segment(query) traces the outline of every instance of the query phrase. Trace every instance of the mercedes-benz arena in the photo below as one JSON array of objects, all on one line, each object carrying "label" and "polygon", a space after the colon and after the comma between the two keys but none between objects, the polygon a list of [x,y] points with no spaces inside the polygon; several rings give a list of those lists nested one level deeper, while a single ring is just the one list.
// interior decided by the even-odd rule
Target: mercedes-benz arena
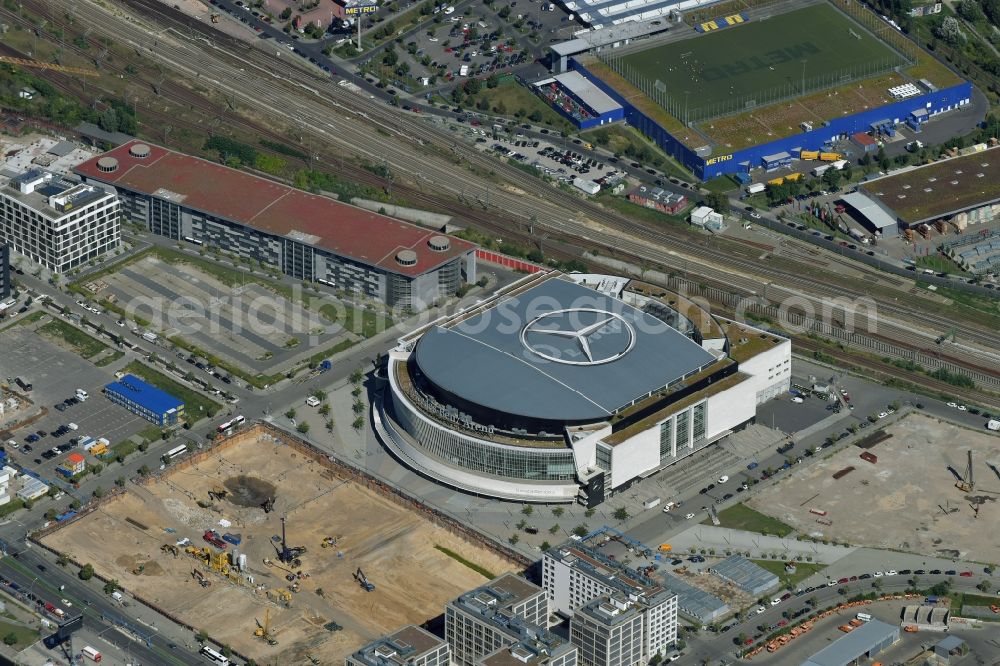
[{"label": "mercedes-benz arena", "polygon": [[374,429],[394,454],[417,471],[451,487],[486,496],[529,502],[581,502],[590,506],[754,421],[756,406],[790,388],[790,342],[784,338],[714,316],[679,295],[648,284],[616,277],[552,272],[527,277],[469,309],[431,323],[400,339],[389,355],[385,371],[389,387],[374,411]]}]

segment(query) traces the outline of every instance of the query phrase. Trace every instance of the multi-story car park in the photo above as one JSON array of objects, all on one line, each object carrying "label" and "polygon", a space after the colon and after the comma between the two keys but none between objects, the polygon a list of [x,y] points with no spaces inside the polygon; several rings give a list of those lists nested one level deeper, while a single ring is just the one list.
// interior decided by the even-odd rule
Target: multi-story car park
[{"label": "multi-story car park", "polygon": [[[584,541],[570,541],[544,553],[542,560],[543,584],[552,612],[575,619],[581,609],[587,608],[587,618],[581,620],[578,628],[584,638],[583,644],[573,640],[581,649],[581,661],[585,664],[589,658],[594,666],[605,666],[606,662],[593,660],[595,641],[600,636],[606,641],[619,634],[624,618],[635,619],[640,629],[637,649],[646,662],[657,654],[663,655],[677,640],[678,597],[655,582],[619,562],[605,556]],[[591,539],[604,539],[606,535],[596,534]]]},{"label": "multi-story car park", "polygon": [[300,280],[314,281],[337,290],[365,295],[397,308],[423,309],[442,297],[455,293],[464,281],[475,282],[475,245],[421,228],[211,162],[134,140],[78,166],[75,171],[88,183],[98,184],[121,197],[124,215],[155,234],[197,245],[207,245],[279,268],[285,274]]},{"label": "multi-story car park", "polygon": [[27,257],[50,271],[62,273],[79,266],[116,248],[120,242],[119,204],[117,197],[101,188],[85,184],[73,183],[57,175],[38,169],[32,169],[15,177],[0,179],[0,242],[7,244],[11,250]]},{"label": "multi-story car park", "polygon": [[8,245],[0,242],[0,300],[5,300],[10,296],[11,290],[10,249]]},{"label": "multi-story car park", "polygon": [[376,407],[374,426],[381,439],[406,463],[444,484],[481,494],[520,501],[567,502],[578,500],[591,506],[699,450],[754,421],[757,406],[787,390],[790,383],[790,342],[785,338],[713,316],[678,295],[650,285],[606,276],[569,276],[547,273],[525,278],[470,309],[432,322],[400,339],[388,357],[386,375],[391,389]]}]

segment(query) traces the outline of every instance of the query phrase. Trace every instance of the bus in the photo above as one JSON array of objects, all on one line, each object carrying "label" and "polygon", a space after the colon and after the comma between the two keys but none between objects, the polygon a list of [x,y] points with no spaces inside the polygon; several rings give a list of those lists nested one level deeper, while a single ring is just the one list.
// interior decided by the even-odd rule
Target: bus
[{"label": "bus", "polygon": [[214,663],[220,664],[223,666],[229,666],[231,662],[229,659],[224,656],[219,652],[208,646],[205,646],[200,650],[200,654],[210,659]]},{"label": "bus", "polygon": [[174,459],[186,452],[187,452],[187,445],[180,445],[172,449],[167,452],[164,457],[169,460]]},{"label": "bus", "polygon": [[239,426],[245,423],[245,416],[239,415],[230,420],[218,426],[217,430],[220,434],[231,428],[237,426]]},{"label": "bus", "polygon": [[16,384],[23,390],[26,392],[32,391],[33,385],[22,377],[19,376],[15,378]]}]

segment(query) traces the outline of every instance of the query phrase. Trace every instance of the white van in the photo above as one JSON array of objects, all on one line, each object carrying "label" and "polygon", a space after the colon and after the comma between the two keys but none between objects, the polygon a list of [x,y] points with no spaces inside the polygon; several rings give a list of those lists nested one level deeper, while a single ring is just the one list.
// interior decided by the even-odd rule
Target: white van
[{"label": "white van", "polygon": [[856,614],[856,619],[864,622],[868,622],[872,620],[872,616],[869,614],[860,612]]},{"label": "white van", "polygon": [[316,407],[320,404],[320,400],[314,396],[308,396],[305,402],[308,406],[312,407]]}]

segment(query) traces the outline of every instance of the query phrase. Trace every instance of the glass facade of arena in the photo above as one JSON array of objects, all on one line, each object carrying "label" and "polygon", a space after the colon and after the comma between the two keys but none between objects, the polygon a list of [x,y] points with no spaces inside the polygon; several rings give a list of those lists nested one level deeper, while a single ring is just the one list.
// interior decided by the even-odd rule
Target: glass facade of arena
[{"label": "glass facade of arena", "polygon": [[437,423],[422,414],[399,393],[393,393],[393,412],[397,421],[426,453],[449,464],[476,472],[502,477],[536,481],[554,480],[559,481],[571,481],[576,479],[574,458],[571,450],[567,448],[538,448],[503,445],[466,435]]},{"label": "glass facade of arena", "polygon": [[659,450],[661,463],[678,456],[678,449],[687,448],[698,448],[706,439],[706,402],[702,402],[671,416],[659,424]]}]

